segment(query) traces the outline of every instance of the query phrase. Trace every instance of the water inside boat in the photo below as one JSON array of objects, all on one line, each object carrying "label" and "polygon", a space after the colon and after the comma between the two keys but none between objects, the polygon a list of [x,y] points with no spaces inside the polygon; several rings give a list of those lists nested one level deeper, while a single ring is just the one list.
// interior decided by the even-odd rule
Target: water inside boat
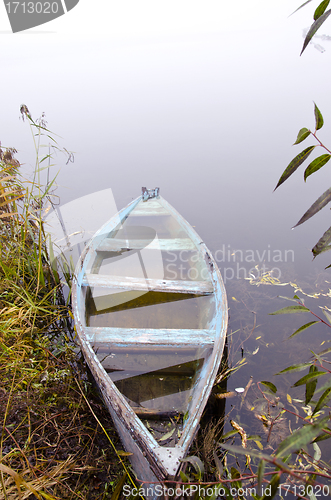
[{"label": "water inside boat", "polygon": [[[177,442],[186,417],[192,391],[206,360],[212,352],[212,344],[207,341],[199,346],[190,346],[190,332],[209,329],[215,312],[213,294],[164,292],[150,289],[149,282],[142,286],[144,280],[162,279],[179,281],[206,282],[210,279],[207,267],[189,236],[172,215],[171,216],[156,199],[145,204],[139,203],[129,217],[102,239],[96,256],[87,273],[118,280],[132,278],[138,279],[140,288],[124,290],[102,286],[88,286],[86,292],[86,325],[95,328],[110,327],[121,333],[121,329],[130,329],[130,342],[126,345],[111,338],[99,341],[96,333],[92,346],[104,368],[129,403],[143,420],[156,439],[171,445]],[[162,334],[168,330],[177,331],[176,337],[168,344],[163,341]],[[159,332],[160,340],[148,345],[151,332]],[[184,344],[179,347],[177,341]]]}]

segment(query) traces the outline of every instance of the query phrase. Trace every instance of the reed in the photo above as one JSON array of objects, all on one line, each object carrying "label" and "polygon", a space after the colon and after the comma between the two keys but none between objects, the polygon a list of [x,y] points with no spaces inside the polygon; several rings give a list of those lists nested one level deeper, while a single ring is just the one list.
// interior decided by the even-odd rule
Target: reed
[{"label": "reed", "polygon": [[[48,170],[51,165],[51,153],[41,155],[42,139],[45,135],[56,150],[60,149],[47,128],[43,118],[39,121],[33,120],[26,106],[21,106],[22,117],[27,120],[32,132],[36,154],[35,172],[31,181],[22,179],[15,148],[0,148],[0,430],[0,500],[24,499],[28,498],[61,499],[110,498],[113,484],[119,474],[123,474],[123,467],[114,451],[109,444],[109,438],[116,447],[118,438],[109,423],[108,416],[88,379],[88,373],[75,346],[70,314],[63,295],[63,286],[58,274],[52,267],[48,254],[43,223],[43,211],[46,204],[51,202],[51,191],[55,185],[54,180],[49,180]],[[42,185],[41,178],[42,172],[46,172],[46,184]]]}]

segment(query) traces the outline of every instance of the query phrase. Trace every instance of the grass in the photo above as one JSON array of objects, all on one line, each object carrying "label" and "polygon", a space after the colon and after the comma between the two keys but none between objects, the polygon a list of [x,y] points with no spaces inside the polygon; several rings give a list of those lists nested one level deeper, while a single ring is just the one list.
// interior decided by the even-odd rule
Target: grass
[{"label": "grass", "polygon": [[88,372],[75,347],[70,312],[64,300],[61,282],[49,263],[42,219],[42,209],[50,190],[50,183],[43,190],[40,184],[40,173],[43,169],[39,160],[40,137],[43,133],[48,134],[45,124],[34,122],[25,106],[23,116],[28,119],[32,130],[37,152],[36,172],[32,183],[23,182],[20,176],[20,165],[16,158],[14,149],[0,149],[0,430],[0,500],[35,498],[56,499],[110,499],[119,475],[123,475],[123,467],[116,453],[108,441],[121,448],[106,411],[88,378]]}]

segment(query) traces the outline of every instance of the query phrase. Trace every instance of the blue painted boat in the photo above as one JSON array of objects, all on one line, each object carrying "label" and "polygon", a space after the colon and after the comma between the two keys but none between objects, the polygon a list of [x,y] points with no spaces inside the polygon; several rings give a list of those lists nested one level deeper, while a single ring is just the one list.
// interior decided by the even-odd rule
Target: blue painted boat
[{"label": "blue painted boat", "polygon": [[198,429],[200,420],[212,388],[222,356],[227,329],[228,313],[226,293],[221,275],[210,252],[191,226],[159,194],[159,189],[149,190],[143,188],[142,195],[133,201],[100,229],[85,248],[78,262],[72,289],[72,304],[78,338],[85,358],[100,390],[126,451],[131,453],[130,459],[138,480],[147,487],[175,477]]}]

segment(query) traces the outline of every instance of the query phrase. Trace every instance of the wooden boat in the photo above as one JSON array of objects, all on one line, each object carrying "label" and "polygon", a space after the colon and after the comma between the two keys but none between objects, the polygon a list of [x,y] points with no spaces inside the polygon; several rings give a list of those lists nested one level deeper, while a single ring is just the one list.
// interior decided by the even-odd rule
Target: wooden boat
[{"label": "wooden boat", "polygon": [[137,477],[143,484],[154,485],[175,477],[197,431],[202,414],[212,388],[222,356],[227,328],[228,315],[226,294],[221,275],[210,252],[193,229],[159,194],[159,189],[151,190],[143,188],[142,195],[133,201],[100,229],[86,246],[78,263],[72,289],[72,302],[76,328],[82,351],[102,394],[126,451],[131,453],[130,459]]}]

